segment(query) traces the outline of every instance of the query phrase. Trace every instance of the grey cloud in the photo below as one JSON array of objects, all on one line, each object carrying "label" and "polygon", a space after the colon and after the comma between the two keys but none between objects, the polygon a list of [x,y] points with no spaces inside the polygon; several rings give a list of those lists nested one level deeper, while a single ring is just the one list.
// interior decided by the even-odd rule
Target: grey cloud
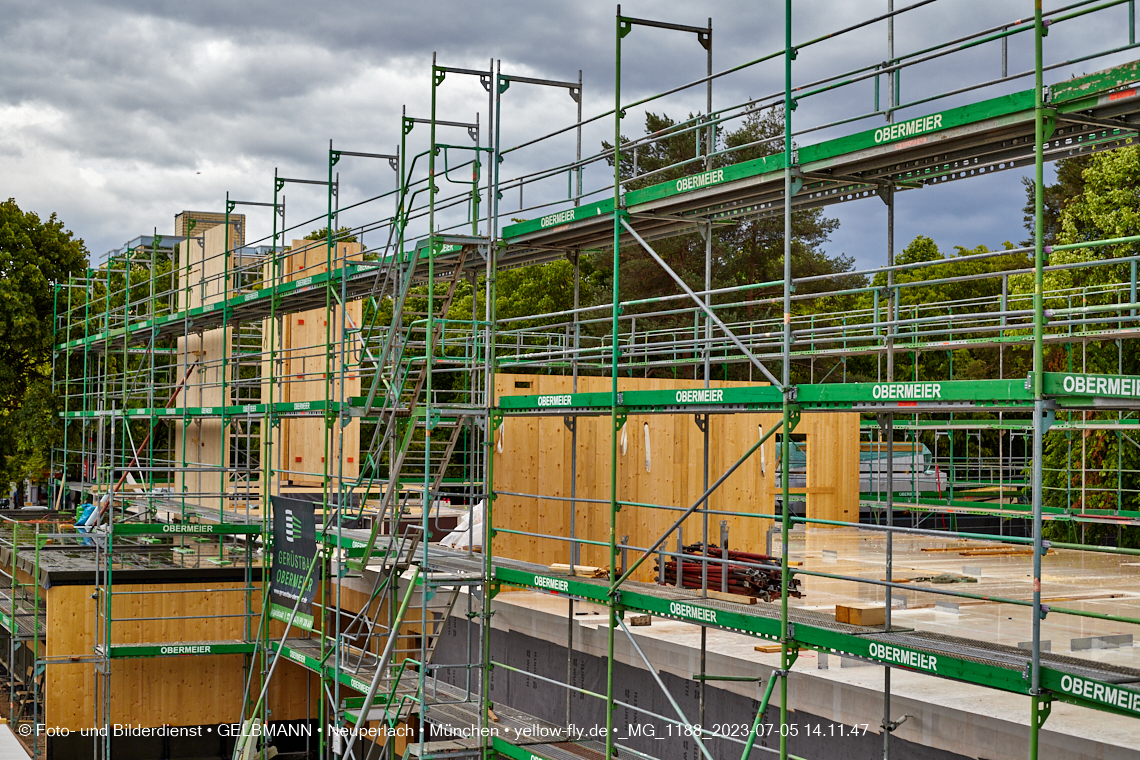
[{"label": "grey cloud", "polygon": [[[82,1],[61,4],[0,0],[0,192],[44,214],[54,210],[99,253],[153,227],[168,228],[174,212],[189,206],[218,208],[225,194],[264,201],[275,166],[290,176],[323,176],[328,138],[353,149],[387,152],[397,145],[400,107],[424,117],[429,107],[429,64],[434,50],[443,64],[482,68],[491,57],[503,59],[503,70],[569,80],[584,70],[586,115],[609,109],[613,101],[613,2],[358,2]],[[908,194],[899,227],[899,248],[924,229],[946,247],[1022,239],[1019,176],[1011,172],[980,184],[965,182]],[[701,25],[713,17],[715,69],[749,60],[783,47],[783,3],[640,1],[623,3],[625,14]],[[641,27],[623,41],[624,102],[704,76],[705,54],[692,36]],[[1023,16],[1031,10],[1027,2],[940,1],[897,19],[895,48],[900,52]],[[881,23],[801,51],[793,67],[798,82],[881,61],[886,57],[885,24]],[[564,94],[519,85],[504,95],[504,145],[529,139],[573,120],[574,106]],[[904,101],[1000,74],[1000,46],[995,43],[903,74]],[[1125,7],[1054,29],[1047,41],[1048,61],[1073,59],[1086,50],[1127,39]],[[844,222],[830,246],[870,265],[881,262],[884,233],[874,201],[828,211]],[[798,44],[886,9],[886,2],[795,0],[795,40]],[[873,86],[870,82],[801,102],[793,125],[824,122],[871,109]],[[716,81],[716,108],[782,91],[782,60]],[[450,81],[441,93],[441,118],[467,119],[485,106],[485,95],[476,83]],[[393,182],[384,167],[343,164],[344,199],[387,191]],[[571,158],[572,143],[563,138],[556,149],[512,153],[503,170],[514,175]],[[704,109],[703,87],[649,105],[676,118]],[[1032,86],[1029,79],[915,108],[916,113]],[[320,194],[289,188],[291,213],[320,212]],[[1010,40],[1010,71],[1031,67],[1030,36]],[[612,136],[612,121],[586,128],[583,148],[588,154]],[[1051,75],[1051,81],[1103,67],[1116,60],[1072,65]],[[801,144],[875,124],[866,122],[797,138]],[[634,109],[622,127],[626,135],[640,132],[644,112]],[[586,181],[601,182],[605,170],[590,168]],[[410,145],[422,146],[423,133],[415,132]],[[251,215],[251,233],[263,223]]]}]

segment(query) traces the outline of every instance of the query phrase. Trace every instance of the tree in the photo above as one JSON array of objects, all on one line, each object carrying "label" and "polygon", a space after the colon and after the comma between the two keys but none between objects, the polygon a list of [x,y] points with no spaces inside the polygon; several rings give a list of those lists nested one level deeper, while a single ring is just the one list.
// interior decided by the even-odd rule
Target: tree
[{"label": "tree", "polygon": [[[358,242],[358,236],[351,234],[351,228],[342,226],[337,231],[335,236],[336,242],[345,243],[353,243]],[[306,240],[326,240],[328,236],[328,228],[327,226],[311,232],[302,239]]]},{"label": "tree", "polygon": [[[898,292],[898,317],[902,320],[928,319],[926,323],[903,324],[896,330],[904,344],[913,340],[913,330],[942,329],[940,324],[928,320],[955,309],[951,305],[975,301],[979,303],[998,303],[1002,290],[1002,280],[997,273],[1031,266],[1029,257],[1024,252],[963,262],[962,258],[990,252],[984,244],[975,248],[955,247],[955,256],[945,256],[931,238],[919,235],[894,258],[897,266],[935,261],[940,263],[897,272],[894,279]],[[912,352],[896,354],[896,379],[938,380],[943,379],[980,379],[998,376],[999,364],[1004,377],[1023,376],[1027,368],[1023,365],[1029,353],[1022,349],[1006,349],[1001,362],[997,348],[963,348],[948,352],[927,351],[919,360]],[[993,337],[992,332],[971,333],[967,327],[953,333],[955,339],[988,339]],[[874,276],[872,284],[881,288],[887,285],[887,275],[881,272]],[[1014,247],[1007,241],[1006,249]],[[943,303],[947,311],[940,312]],[[916,375],[915,361],[919,361]]]},{"label": "tree", "polygon": [[[1061,214],[1070,201],[1079,196],[1084,188],[1083,172],[1089,166],[1093,156],[1089,154],[1061,160],[1057,164],[1057,182],[1044,187],[1043,197],[1044,245],[1054,245],[1059,231]],[[1021,242],[1021,246],[1032,246],[1035,232],[1035,181],[1029,177],[1021,177],[1026,194],[1026,204],[1023,208],[1024,225],[1030,236],[1027,240]]]},{"label": "tree", "polygon": [[33,212],[24,212],[12,198],[0,204],[0,467],[6,480],[39,479],[48,466],[51,446],[59,440],[62,429],[57,415],[58,403],[51,390],[51,367],[53,335],[54,284],[66,281],[69,275],[83,272],[87,264],[87,252],[82,240],[75,238],[54,213],[45,221]]},{"label": "tree", "polygon": [[[753,217],[714,227],[712,246],[712,288],[730,288],[783,279],[784,223],[781,215]],[[623,148],[620,173],[629,189],[637,189],[705,171],[705,160],[698,156],[696,137],[687,129],[694,117],[680,124],[663,114],[646,114],[645,132],[656,139],[637,146],[636,168],[633,148]],[[757,159],[784,150],[782,112],[757,109],[748,114],[737,129],[719,134],[709,165],[715,168]],[[801,209],[793,212],[791,251],[794,276],[849,273],[854,262],[849,257],[828,255],[823,248],[839,221],[825,217],[821,209]],[[678,285],[640,246],[631,245],[621,249],[622,300],[635,300],[679,293]],[[695,232],[654,242],[654,249],[692,289],[704,290],[706,240]],[[767,289],[749,289],[747,298],[731,294],[713,301],[746,303],[742,306],[717,310],[724,322],[780,317],[782,306],[768,300],[782,293],[780,285]],[[608,253],[591,255],[592,266],[597,273],[595,303],[608,298],[612,281],[612,257]],[[692,329],[692,314],[682,313],[638,319],[638,330]],[[839,277],[798,288],[799,293],[855,287],[864,283],[863,277]],[[796,313],[844,307],[833,299],[812,299],[795,303]],[[612,145],[603,142],[604,149],[612,150]]]},{"label": "tree", "polygon": [[[1058,173],[1058,183],[1045,187],[1047,230],[1045,244],[1067,244],[1140,235],[1140,200],[1135,189],[1140,183],[1140,148],[1125,148],[1065,161]],[[1140,510],[1140,451],[1133,436],[1110,430],[1067,430],[1044,437],[1043,480],[1045,505],[1082,511],[1087,509]],[[1108,262],[1140,252],[1134,243],[1052,252],[1046,262],[1051,265],[1107,262],[1099,265],[1045,272],[1046,309],[1128,302],[1129,264]],[[1123,341],[1084,340],[1077,343],[1047,344],[1044,370],[1140,375],[1140,355]],[[1045,537],[1057,540],[1085,540],[1090,543],[1119,542],[1126,546],[1140,546],[1140,529],[1100,525],[1081,526],[1079,535],[1070,522],[1049,522]],[[1010,280],[1018,293],[1033,293],[1032,275]],[[1084,421],[1115,420],[1116,412],[1084,413]]]}]

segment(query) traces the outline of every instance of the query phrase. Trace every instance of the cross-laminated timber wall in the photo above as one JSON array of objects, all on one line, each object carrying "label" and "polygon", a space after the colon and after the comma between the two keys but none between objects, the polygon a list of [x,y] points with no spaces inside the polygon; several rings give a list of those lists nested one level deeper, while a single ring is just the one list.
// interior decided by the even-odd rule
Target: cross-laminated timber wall
[{"label": "cross-laminated timber wall", "polygon": [[[569,562],[569,541],[508,533],[514,531],[570,537],[572,442],[561,417],[507,417],[496,433],[495,510],[503,528],[496,537],[496,554],[543,564]],[[652,504],[691,505],[704,493],[703,435],[691,414],[629,416],[621,433],[617,474],[619,500]],[[842,521],[859,521],[859,414],[849,413],[804,414],[796,432],[807,452],[806,487],[792,488],[792,493],[804,493],[808,518]],[[609,417],[577,417],[577,479],[573,520],[577,539],[608,543]],[[774,514],[777,488],[778,454],[773,436],[710,497],[709,509],[759,515]],[[710,414],[709,468],[712,478],[728,469],[758,438],[758,428],[766,431],[780,422],[780,415],[772,413]],[[677,519],[674,512],[625,506],[618,515],[617,532],[632,546],[648,546]],[[771,520],[732,516],[712,516],[709,543],[718,543],[720,518],[727,521],[732,547],[763,552]],[[571,376],[497,374],[496,395],[518,394],[565,395],[573,389]],[[618,380],[621,391],[704,388],[704,381],[626,378]],[[607,566],[605,547],[583,543],[579,564]],[[689,516],[682,527],[685,544],[702,541],[702,516]],[[579,377],[579,392],[609,392],[611,380],[605,377]],[[653,565],[643,565],[635,579],[653,581]],[[749,383],[710,381],[711,388],[749,387]],[[505,494],[545,494],[543,499]]]}]

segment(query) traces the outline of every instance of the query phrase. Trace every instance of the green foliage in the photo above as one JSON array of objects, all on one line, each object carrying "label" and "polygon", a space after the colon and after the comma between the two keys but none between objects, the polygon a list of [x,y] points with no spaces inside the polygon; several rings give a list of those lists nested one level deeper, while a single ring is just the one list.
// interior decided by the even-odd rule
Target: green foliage
[{"label": "green foliage", "polygon": [[[561,260],[538,266],[502,271],[496,276],[496,317],[500,320],[563,311],[573,308],[573,266],[569,261]],[[486,319],[484,281],[479,279],[474,295],[467,283],[459,284],[449,319],[471,320],[473,306],[476,320]],[[503,329],[516,329],[565,320],[565,318],[549,318],[547,319],[521,320],[506,325]],[[582,284],[579,292],[593,291],[593,270],[583,265],[581,273]]]},{"label": "green foliage", "polygon": [[12,198],[0,204],[0,465],[7,480],[39,479],[48,465],[50,445],[61,435],[50,386],[53,331],[54,284],[67,281],[68,276],[83,271],[87,263],[87,252],[82,240],[76,239],[53,214],[45,221],[33,212],[23,212]]},{"label": "green foliage", "polygon": [[[1045,186],[1043,196],[1044,245],[1052,245],[1056,243],[1060,226],[1061,213],[1071,200],[1080,195],[1084,187],[1084,171],[1090,164],[1093,155],[1082,155],[1059,161],[1056,166],[1057,180],[1054,184]],[[1030,238],[1021,242],[1020,246],[1032,246],[1035,229],[1035,183],[1032,177],[1023,177],[1022,181],[1026,194],[1026,204],[1023,208],[1023,221]]]},{"label": "green foliage", "polygon": [[[990,252],[984,244],[973,249],[956,245],[954,255],[947,257],[930,237],[918,236],[895,257],[895,264],[902,265],[924,262],[946,262],[941,264],[896,272],[894,280],[899,287],[898,315],[900,320],[936,319],[940,313],[961,312],[964,304],[976,298],[982,310],[995,302],[1002,292],[1001,278],[987,275],[1030,266],[1026,254],[1013,254],[970,261],[962,258]],[[996,377],[1000,371],[1008,378],[1028,371],[1025,361],[1030,357],[1025,350],[1006,350],[1003,365],[997,348],[962,348],[948,353],[930,352],[922,356],[916,374],[914,354],[896,354],[896,378],[924,380],[953,379],[979,379]],[[904,323],[897,331],[899,342],[908,343],[916,327]],[[886,273],[879,272],[873,277],[872,284],[882,288],[888,283]],[[864,297],[863,307],[871,308],[871,297]],[[963,338],[976,336],[963,333],[945,337]],[[939,304],[947,304],[944,312],[940,312]],[[1007,241],[1006,249],[1014,247]],[[977,337],[992,337],[978,333]]]},{"label": "green foliage", "polygon": [[[348,243],[354,243],[358,242],[357,236],[352,235],[349,227],[339,227],[335,236],[337,242]],[[328,234],[328,228],[327,226],[311,232],[302,239],[307,240],[323,240],[327,238]]]},{"label": "green foliage", "polygon": [[[782,280],[784,256],[784,222],[781,214],[752,218],[714,227],[712,238],[712,288],[722,289]],[[678,132],[678,125],[666,115],[646,114],[645,133],[661,136],[653,142],[638,147],[636,180],[632,148],[623,148],[620,172],[631,189],[660,183],[706,170],[704,157],[698,158],[696,137],[692,131]],[[822,247],[839,224],[817,208],[793,211],[791,253],[794,276],[834,275],[838,277],[798,286],[797,293],[858,287],[866,283],[863,277],[842,275],[854,268],[851,257],[828,255]],[[737,129],[718,134],[710,166],[714,169],[783,151],[783,119],[780,110],[753,110]],[[681,292],[677,284],[639,245],[629,244],[621,249],[621,297],[623,301],[656,298]],[[704,290],[706,240],[697,232],[653,242],[654,249],[693,290]],[[777,297],[783,289],[776,285],[713,298],[715,302],[740,306],[718,309],[718,316],[727,323],[740,320],[778,319],[783,309]],[[583,303],[603,303],[610,297],[613,270],[612,253],[602,252],[590,255],[595,290]],[[638,318],[638,331],[692,329],[691,313]],[[798,314],[847,310],[854,299],[842,296],[823,299],[796,300],[793,310]],[[741,365],[716,368],[717,377],[747,377],[748,368]],[[647,311],[679,305],[679,301],[638,307]]]},{"label": "green foliage", "polygon": [[[1047,187],[1044,195],[1056,214],[1051,230],[1047,225],[1046,243],[1063,244],[1140,235],[1140,200],[1135,189],[1140,183],[1140,150],[1133,146],[1064,162],[1058,172],[1058,183]],[[1054,433],[1045,437],[1043,464],[1044,501],[1049,506],[1075,510],[1140,510],[1140,442],[1135,437],[1111,430],[1088,430]],[[1061,308],[1115,302],[1123,296],[1119,284],[1129,282],[1129,265],[1122,264],[1045,272],[1045,291],[1069,290],[1069,296],[1048,298],[1045,308]],[[1117,374],[1140,374],[1140,354],[1114,341],[1092,340],[1046,346],[1045,370]],[[1127,546],[1140,546],[1140,529],[1128,528],[1118,533],[1115,526],[1091,525],[1083,528],[1055,523],[1048,527],[1047,536],[1059,540],[1117,543]],[[1048,258],[1049,265],[1110,260],[1140,253],[1140,247],[1132,244],[1053,252]],[[1018,293],[1032,294],[1032,276],[1011,278],[1011,285]],[[1115,412],[1083,414],[1087,421],[1116,419]],[[1032,202],[1032,186],[1027,193]]]}]

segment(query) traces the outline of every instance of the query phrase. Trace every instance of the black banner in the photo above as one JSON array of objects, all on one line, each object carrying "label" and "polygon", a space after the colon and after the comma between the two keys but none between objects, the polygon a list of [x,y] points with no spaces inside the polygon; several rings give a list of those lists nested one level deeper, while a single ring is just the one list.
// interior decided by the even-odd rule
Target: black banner
[{"label": "black banner", "polygon": [[312,603],[321,575],[320,562],[310,571],[310,567],[317,556],[314,503],[297,499],[273,496],[271,500],[273,509],[273,530],[272,579],[270,591],[270,609],[272,618],[288,622],[296,605],[298,610],[292,624],[307,630],[313,630],[313,616]]}]

